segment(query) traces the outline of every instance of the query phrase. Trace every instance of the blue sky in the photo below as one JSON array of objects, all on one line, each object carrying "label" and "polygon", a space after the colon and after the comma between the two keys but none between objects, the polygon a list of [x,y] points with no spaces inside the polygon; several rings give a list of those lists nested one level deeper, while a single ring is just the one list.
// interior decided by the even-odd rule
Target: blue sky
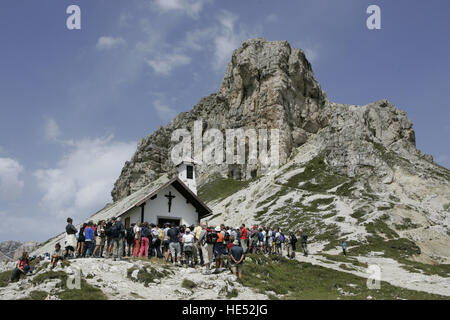
[{"label": "blue sky", "polygon": [[[125,161],[131,158],[138,141],[169,121],[179,112],[188,111],[203,97],[217,90],[233,51],[247,38],[264,37],[270,40],[288,40],[292,46],[303,48],[312,64],[316,77],[330,100],[341,103],[365,104],[384,98],[406,112],[414,123],[418,149],[433,156],[438,163],[450,168],[450,110],[447,97],[450,87],[450,69],[448,33],[450,29],[450,2],[443,0],[418,1],[312,0],[285,1],[253,0],[244,1],[184,0],[136,0],[118,1],[96,0],[1,0],[0,8],[0,240],[44,240],[63,230],[68,215],[79,222],[111,201],[110,191]],[[66,9],[72,3],[81,7],[82,29],[69,31],[66,27]],[[366,9],[372,3],[381,7],[382,30],[366,29]]]}]

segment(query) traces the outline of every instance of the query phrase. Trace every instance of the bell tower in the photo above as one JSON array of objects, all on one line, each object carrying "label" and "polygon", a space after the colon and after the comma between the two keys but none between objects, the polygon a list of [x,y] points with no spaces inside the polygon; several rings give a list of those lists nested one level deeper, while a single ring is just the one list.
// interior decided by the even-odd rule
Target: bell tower
[{"label": "bell tower", "polygon": [[195,173],[195,166],[193,161],[185,160],[180,163],[177,167],[178,172],[178,176],[181,181],[188,186],[191,191],[196,195],[197,195],[197,189]]}]

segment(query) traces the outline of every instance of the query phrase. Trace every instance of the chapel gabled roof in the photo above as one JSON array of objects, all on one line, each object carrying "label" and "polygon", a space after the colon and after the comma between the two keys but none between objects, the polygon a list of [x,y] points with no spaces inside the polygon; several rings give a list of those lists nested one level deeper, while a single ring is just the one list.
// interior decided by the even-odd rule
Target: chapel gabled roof
[{"label": "chapel gabled roof", "polygon": [[205,217],[211,214],[212,210],[180,180],[177,176],[171,179],[165,174],[155,181],[136,191],[128,196],[109,205],[108,205],[90,218],[88,220],[96,219],[94,220],[105,220],[114,217],[118,217],[126,213],[130,210],[141,205],[147,201],[161,190],[171,185],[187,199],[197,210],[200,219]]}]

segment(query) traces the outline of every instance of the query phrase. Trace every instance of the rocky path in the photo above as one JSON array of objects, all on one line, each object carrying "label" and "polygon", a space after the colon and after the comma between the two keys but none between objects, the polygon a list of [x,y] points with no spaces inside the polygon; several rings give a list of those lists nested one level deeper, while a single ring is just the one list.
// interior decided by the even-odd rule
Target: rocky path
[{"label": "rocky path", "polygon": [[[197,300],[222,299],[253,299],[257,300],[268,299],[266,295],[256,293],[249,288],[240,285],[229,271],[225,271],[219,274],[203,275],[204,268],[189,268],[166,265],[158,262],[136,261],[114,261],[110,259],[98,259],[90,258],[71,260],[70,266],[63,268],[59,266],[52,271],[64,271],[71,276],[81,271],[84,277],[89,284],[100,289],[109,299],[122,300],[150,299],[167,300],[193,299]],[[0,300],[13,300],[27,297],[31,291],[37,290],[50,292],[58,284],[59,280],[50,280],[43,284],[33,286],[31,282],[36,275],[23,279],[0,289]],[[137,269],[153,267],[159,271],[165,270],[172,271],[172,274],[155,280],[146,286],[137,280],[137,271],[132,274],[130,279],[127,274],[129,269],[133,268]],[[181,285],[185,279],[196,284],[194,288],[186,288]],[[46,269],[37,274],[50,270]]]},{"label": "rocky path", "polygon": [[[71,269],[80,268],[84,275],[90,275],[87,281],[92,285],[99,287],[109,298],[116,299],[159,299],[168,300],[191,299],[202,300],[213,299],[225,299],[227,294],[236,288],[238,296],[234,299],[267,299],[267,296],[255,293],[252,290],[237,283],[235,277],[227,271],[217,274],[203,275],[204,268],[189,268],[172,266],[168,267],[162,264],[156,268],[172,270],[173,274],[161,279],[156,279],[154,283],[150,283],[148,287],[127,277],[127,269],[134,267],[145,267],[145,265],[150,265],[154,266],[159,263],[149,263],[140,261],[134,262],[122,261],[114,262],[109,259],[83,259],[75,261],[71,264]],[[182,287],[182,283],[185,279],[191,281],[196,284],[195,288],[189,289]]]},{"label": "rocky path", "polygon": [[[376,265],[380,267],[381,271],[381,280],[390,283],[391,285],[408,289],[442,295],[450,297],[450,277],[445,278],[435,275],[427,275],[420,273],[410,272],[402,268],[398,262],[392,259],[375,256],[371,257],[358,257],[357,260],[371,265]],[[308,262],[313,264],[343,272],[351,273],[361,277],[368,278],[370,275],[365,268],[352,265],[348,263],[329,260],[319,254],[321,246],[317,246],[311,245],[309,249],[310,254],[306,257],[298,253],[296,259],[301,262]],[[348,270],[338,267],[343,264],[349,266],[357,270]],[[333,254],[337,254],[337,252],[329,252]]]}]

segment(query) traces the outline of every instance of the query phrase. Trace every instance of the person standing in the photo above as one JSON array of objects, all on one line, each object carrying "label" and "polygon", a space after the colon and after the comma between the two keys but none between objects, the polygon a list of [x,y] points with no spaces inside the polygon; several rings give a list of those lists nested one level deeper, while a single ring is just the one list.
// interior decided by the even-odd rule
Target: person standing
[{"label": "person standing", "polygon": [[140,257],[145,256],[143,257],[148,257],[149,240],[150,236],[150,231],[149,226],[147,222],[144,222],[144,223],[140,231],[141,235],[141,240],[139,256]]},{"label": "person standing", "polygon": [[118,218],[113,218],[113,223],[111,231],[112,239],[112,245],[113,249],[114,261],[117,259],[122,259],[124,242],[123,241],[125,233],[125,228],[121,221],[120,217]]},{"label": "person standing", "polygon": [[272,232],[273,234],[272,228],[270,228],[267,230],[266,237],[266,250],[267,254],[271,254],[272,252]]},{"label": "person standing", "polygon": [[301,243],[302,249],[304,253],[304,256],[306,256],[308,255],[307,244],[307,239],[309,237],[305,234],[303,234],[303,232],[300,228],[300,233]]},{"label": "person standing", "polygon": [[239,277],[240,280],[242,280],[242,275],[243,265],[245,257],[245,256],[242,246],[241,248],[236,240],[234,244],[235,245],[230,248],[231,269],[234,275]]},{"label": "person standing", "polygon": [[206,223],[202,223],[201,225],[202,229],[201,233],[200,233],[198,241],[199,243],[203,258],[206,269],[205,273],[206,275],[211,274],[210,267],[210,265],[213,259],[213,245],[214,245],[212,241],[212,231],[208,228],[207,227]]},{"label": "person standing", "polygon": [[173,222],[169,231],[168,229],[169,245],[170,253],[172,257],[172,261],[174,265],[175,265],[178,260],[179,265],[181,265],[181,248],[179,240],[180,231]]},{"label": "person standing", "polygon": [[342,241],[342,247],[343,253],[346,257],[346,250],[347,246],[345,240]]},{"label": "person standing", "polygon": [[125,240],[126,238],[126,249],[125,256],[131,257],[130,256],[132,255],[133,251],[134,242],[135,236],[134,230],[135,224],[133,223],[127,228],[126,233]]},{"label": "person standing", "polygon": [[292,249],[291,250],[290,254],[288,249],[288,254],[289,258],[295,258],[296,247],[297,239],[294,233],[292,232],[290,232],[289,235],[289,244],[288,248]]},{"label": "person standing", "polygon": [[161,242],[160,240],[159,225],[151,224],[152,236],[152,241],[151,239],[152,245],[152,251],[151,256],[154,256],[158,258],[162,258],[162,255],[160,250]]},{"label": "person standing", "polygon": [[102,257],[102,253],[105,240],[104,242],[104,238],[105,236],[104,233],[104,221],[100,221],[97,226],[96,231],[96,241],[95,245],[96,245],[95,249],[93,253],[93,256],[96,257],[98,253],[98,257]]},{"label": "person standing", "polygon": [[93,223],[93,221],[89,221],[84,231],[85,241],[83,256],[84,257],[88,256],[87,257],[91,256],[94,250],[95,244],[95,229]]},{"label": "person standing", "polygon": [[264,227],[260,227],[258,233],[258,248],[260,253],[264,253],[265,251],[265,232]]},{"label": "person standing", "polygon": [[244,251],[244,253],[246,253],[248,248],[247,243],[248,238],[247,235],[247,229],[245,228],[245,224],[243,224],[241,225],[240,236],[240,240],[242,248]]},{"label": "person standing", "polygon": [[111,257],[112,255],[112,225],[113,227],[112,219],[108,219],[104,228],[105,229],[106,243],[106,249],[107,257]]},{"label": "person standing", "polygon": [[216,268],[215,273],[221,272],[222,271],[223,263],[223,258],[226,253],[224,245],[224,240],[225,234],[223,230],[222,230],[220,226],[215,227],[216,239],[214,247],[214,253],[216,265]]},{"label": "person standing", "polygon": [[195,242],[193,256],[194,254],[194,263],[197,264],[198,262],[199,259],[200,261],[200,266],[203,266],[204,264],[202,253],[198,239],[199,239],[202,228],[200,224],[198,223],[194,230],[193,230],[195,238]]},{"label": "person standing", "polygon": [[142,226],[141,222],[137,222],[134,227],[133,229],[134,233],[134,238],[133,255],[134,257],[138,257],[140,252],[141,232],[141,226]]},{"label": "person standing", "polygon": [[194,249],[194,245],[195,237],[193,233],[191,233],[190,228],[186,228],[186,229],[185,233],[182,238],[183,248],[186,260],[186,265],[189,266],[194,267],[193,255]]},{"label": "person standing", "polygon": [[275,230],[275,238],[274,236],[275,242],[275,254],[282,255],[282,242],[285,240],[282,238],[282,234],[279,228],[277,227]]},{"label": "person standing", "polygon": [[86,229],[87,225],[87,223],[84,223],[80,229],[78,235],[76,255],[77,258],[83,256],[84,250],[85,241],[84,230]]},{"label": "person standing", "polygon": [[169,244],[170,246],[170,241],[169,239],[168,232],[170,229],[169,224],[166,223],[163,231],[164,235],[163,246],[164,257],[166,262],[170,261],[169,260],[170,250]]},{"label": "person standing", "polygon": [[72,258],[76,247],[77,247],[77,243],[76,234],[78,231],[73,225],[73,220],[69,217],[67,220],[66,231],[65,244],[66,256]]}]

